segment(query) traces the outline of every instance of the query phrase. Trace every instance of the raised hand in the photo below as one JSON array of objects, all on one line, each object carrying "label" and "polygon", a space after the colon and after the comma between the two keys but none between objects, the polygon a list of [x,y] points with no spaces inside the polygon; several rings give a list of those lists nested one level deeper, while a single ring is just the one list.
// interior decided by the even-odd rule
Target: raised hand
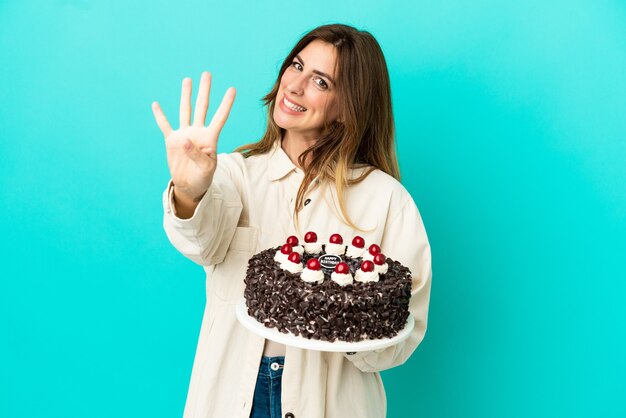
[{"label": "raised hand", "polygon": [[190,126],[191,118],[191,107],[192,83],[190,78],[183,78],[180,105],[180,124],[178,130],[173,130],[158,102],[152,102],[152,108],[156,122],[164,135],[168,164],[172,179],[175,186],[175,195],[180,196],[188,200],[199,201],[211,184],[217,164],[217,143],[219,135],[226,122],[234,101],[236,90],[232,87],[227,90],[220,104],[209,125],[205,126],[206,115],[208,110],[211,81],[211,73],[203,72],[201,78],[194,114],[193,122]]}]

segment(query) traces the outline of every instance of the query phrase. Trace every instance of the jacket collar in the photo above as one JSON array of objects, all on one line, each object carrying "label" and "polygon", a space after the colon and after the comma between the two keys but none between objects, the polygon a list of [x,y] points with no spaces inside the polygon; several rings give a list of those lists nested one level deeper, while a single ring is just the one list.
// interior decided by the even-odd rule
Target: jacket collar
[{"label": "jacket collar", "polygon": [[282,139],[277,139],[274,143],[273,147],[270,152],[267,174],[270,181],[278,180],[284,177],[293,171],[301,172],[291,160],[281,147]]}]

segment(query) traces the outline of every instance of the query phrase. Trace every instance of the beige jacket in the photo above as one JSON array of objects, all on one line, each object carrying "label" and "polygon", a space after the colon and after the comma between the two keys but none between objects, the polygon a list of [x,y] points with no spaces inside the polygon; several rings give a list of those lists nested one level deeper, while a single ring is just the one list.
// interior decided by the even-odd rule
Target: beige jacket
[{"label": "beige jacket", "polygon": [[341,221],[334,188],[315,183],[305,197],[310,200],[299,214],[300,231],[296,231],[292,217],[296,194],[304,174],[290,160],[277,142],[269,153],[244,159],[239,153],[219,154],[214,181],[189,220],[176,218],[171,199],[171,180],[163,195],[165,231],[173,246],[186,257],[203,266],[206,272],[206,304],[184,412],[186,418],[229,417],[249,418],[258,369],[264,346],[264,339],[253,334],[240,325],[235,318],[235,304],[243,295],[245,273],[248,259],[258,251],[283,244],[288,235],[296,235],[302,240],[304,232],[312,229],[323,242],[333,233],[340,233],[347,241],[357,234],[364,237],[366,244],[378,243],[385,254],[409,267],[413,274],[412,300],[409,307],[416,321],[411,337],[399,344],[382,350],[353,354],[320,352],[287,347],[282,385],[282,415],[298,418],[378,418],[386,416],[386,397],[379,371],[403,364],[422,340],[426,330],[431,278],[431,253],[424,226],[413,199],[402,185],[390,176],[378,170],[346,192],[347,210],[353,222],[368,232],[357,232]]}]

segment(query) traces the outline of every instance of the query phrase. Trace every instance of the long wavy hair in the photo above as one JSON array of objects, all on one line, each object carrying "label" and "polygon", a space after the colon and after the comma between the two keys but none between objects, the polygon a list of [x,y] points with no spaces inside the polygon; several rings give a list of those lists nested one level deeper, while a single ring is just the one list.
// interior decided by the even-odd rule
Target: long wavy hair
[{"label": "long wavy hair", "polygon": [[[330,24],[318,27],[305,34],[297,43],[283,62],[273,89],[261,99],[268,109],[267,127],[263,136],[258,142],[241,146],[234,150],[247,157],[269,152],[276,141],[282,137],[284,130],[277,125],[273,118],[274,109],[282,76],[292,63],[296,55],[314,40],[321,40],[334,46],[337,52],[336,85],[340,120],[326,123],[319,139],[298,157],[298,161],[304,172],[304,178],[297,193],[294,216],[296,228],[298,224],[298,213],[302,208],[306,191],[316,177],[322,182],[326,181],[335,183],[341,213],[346,223],[357,230],[362,230],[354,224],[346,212],[344,191],[347,186],[361,182],[375,169],[379,169],[400,181],[400,176],[394,140],[395,130],[392,108],[389,74],[383,53],[377,41],[370,33],[342,24]],[[350,169],[364,168],[358,176],[351,176]]]}]

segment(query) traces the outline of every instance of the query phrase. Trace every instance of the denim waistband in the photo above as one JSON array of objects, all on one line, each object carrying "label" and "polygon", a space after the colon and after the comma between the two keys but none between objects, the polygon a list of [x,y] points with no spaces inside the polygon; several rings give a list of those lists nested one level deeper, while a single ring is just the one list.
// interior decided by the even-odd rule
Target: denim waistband
[{"label": "denim waistband", "polygon": [[263,356],[261,360],[259,370],[259,374],[265,376],[272,378],[278,378],[282,376],[283,371],[284,367],[284,363],[285,357],[283,356],[269,357]]},{"label": "denim waistband", "polygon": [[270,364],[275,362],[281,364],[279,365],[284,365],[285,356],[268,357],[264,356],[263,356],[261,360],[261,365],[270,365]]}]

